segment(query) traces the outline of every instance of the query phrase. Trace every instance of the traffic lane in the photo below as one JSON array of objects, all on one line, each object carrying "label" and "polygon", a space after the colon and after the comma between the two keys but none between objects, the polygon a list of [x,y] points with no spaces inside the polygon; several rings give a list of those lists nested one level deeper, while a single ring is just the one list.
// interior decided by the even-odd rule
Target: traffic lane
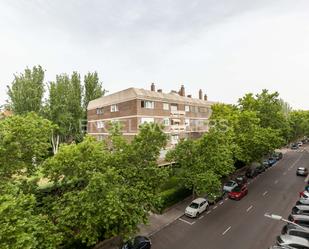
[{"label": "traffic lane", "polygon": [[[254,191],[259,191],[261,187],[259,185],[263,184],[263,182],[267,182],[267,174],[275,175],[276,178],[280,178],[282,171],[281,167],[279,163],[283,164],[284,166],[288,166],[293,159],[298,155],[292,154],[287,156],[275,166],[273,170],[270,170],[257,180],[250,185],[249,195],[239,202],[230,201],[225,203],[213,212],[200,221],[199,219],[192,227],[185,224],[181,225],[178,221],[163,230],[154,236],[153,239],[154,248],[191,248],[189,249],[200,248],[201,244],[206,238],[208,246],[219,239],[218,235],[227,231],[224,236],[234,229],[233,226],[230,230],[228,224],[234,224],[234,227],[238,226],[243,227],[244,225],[239,222],[243,220],[239,211],[240,210],[246,210],[251,206],[248,206],[248,202],[254,202],[251,197],[255,196]],[[216,244],[213,248],[218,248]],[[261,203],[257,199],[256,202]],[[242,230],[242,237],[244,232]]]},{"label": "traffic lane", "polygon": [[[303,178],[297,178],[294,171],[281,178],[281,184],[269,189],[268,193],[265,195],[262,194],[263,200],[258,200],[254,210],[253,208],[246,218],[246,224],[237,226],[233,230],[233,227],[225,240],[231,240],[233,245],[232,248],[248,248],[252,249],[267,248],[275,243],[275,239],[278,234],[280,234],[284,223],[275,221],[264,217],[265,212],[277,213],[284,216],[288,216],[294,204],[298,198],[298,192],[300,188],[303,188],[304,184]],[[218,243],[217,248],[223,248],[227,246],[224,240]],[[296,165],[301,164],[302,161],[297,161]],[[241,239],[234,239],[236,238],[243,238]]]}]

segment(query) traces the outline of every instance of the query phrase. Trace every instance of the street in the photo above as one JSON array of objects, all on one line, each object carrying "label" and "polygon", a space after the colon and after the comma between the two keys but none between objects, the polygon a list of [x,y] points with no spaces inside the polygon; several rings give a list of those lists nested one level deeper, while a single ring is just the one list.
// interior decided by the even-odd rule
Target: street
[{"label": "street", "polygon": [[258,249],[267,248],[275,243],[276,236],[279,235],[284,224],[283,222],[268,219],[263,215],[267,212],[281,215],[287,218],[291,210],[298,198],[298,194],[305,186],[305,178],[296,176],[296,168],[300,166],[308,166],[309,162],[309,147],[305,146],[296,151],[288,151],[280,161],[253,180],[249,180],[248,186],[249,192],[242,200],[236,201],[225,199],[210,208],[208,212],[204,212],[198,219],[191,219],[184,216],[174,222],[162,230],[152,236],[153,249]]}]

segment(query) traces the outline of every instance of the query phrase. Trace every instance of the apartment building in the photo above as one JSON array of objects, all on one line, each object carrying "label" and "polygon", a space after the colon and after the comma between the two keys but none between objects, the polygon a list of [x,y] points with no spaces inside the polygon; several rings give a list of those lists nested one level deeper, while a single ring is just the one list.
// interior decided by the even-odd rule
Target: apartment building
[{"label": "apartment building", "polygon": [[89,103],[87,110],[87,119],[88,117],[87,130],[88,134],[95,136],[99,141],[109,134],[108,132],[111,123],[120,124],[124,136],[131,140],[138,132],[139,126],[146,122],[154,122],[164,125],[164,132],[169,135],[169,145],[176,145],[181,138],[194,138],[199,137],[208,130],[208,120],[211,114],[211,105],[215,102],[207,101],[207,95],[203,95],[202,90],[199,90],[198,98],[194,98],[190,95],[185,96],[185,87],[182,85],[179,91],[172,91],[166,94],[160,89],[156,91],[154,83],[152,83],[150,90],[134,88],[129,88],[94,100]]}]

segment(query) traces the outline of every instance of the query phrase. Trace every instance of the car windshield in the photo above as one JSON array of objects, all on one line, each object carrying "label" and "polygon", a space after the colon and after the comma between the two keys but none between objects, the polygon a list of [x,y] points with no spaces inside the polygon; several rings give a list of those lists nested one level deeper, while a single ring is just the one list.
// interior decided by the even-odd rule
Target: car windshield
[{"label": "car windshield", "polygon": [[238,186],[234,188],[233,192],[241,192],[241,188],[242,187]]},{"label": "car windshield", "polygon": [[234,182],[232,181],[230,181],[226,183],[226,186],[233,186],[234,184]]},{"label": "car windshield", "polygon": [[189,207],[195,209],[197,209],[199,206],[197,203],[193,202],[192,202]]}]

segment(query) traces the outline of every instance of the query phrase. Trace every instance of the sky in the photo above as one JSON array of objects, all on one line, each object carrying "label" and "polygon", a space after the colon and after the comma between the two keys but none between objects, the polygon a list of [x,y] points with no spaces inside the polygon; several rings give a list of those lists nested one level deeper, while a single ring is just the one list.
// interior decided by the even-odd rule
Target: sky
[{"label": "sky", "polygon": [[7,98],[7,86],[14,80],[14,74],[20,74],[25,68],[40,65],[46,70],[45,77],[46,83],[55,80],[56,74],[78,72],[82,75],[90,71],[97,71],[105,89],[110,93],[130,87],[134,87],[150,89],[150,84],[154,82],[157,88],[161,88],[166,92],[179,89],[182,84],[186,87],[186,93],[197,97],[199,88],[208,95],[209,100],[227,103],[234,103],[247,92],[257,93],[264,89],[279,92],[281,97],[295,109],[309,109],[309,0],[261,0],[257,1],[235,0],[87,0],[0,0],[0,106]]}]

